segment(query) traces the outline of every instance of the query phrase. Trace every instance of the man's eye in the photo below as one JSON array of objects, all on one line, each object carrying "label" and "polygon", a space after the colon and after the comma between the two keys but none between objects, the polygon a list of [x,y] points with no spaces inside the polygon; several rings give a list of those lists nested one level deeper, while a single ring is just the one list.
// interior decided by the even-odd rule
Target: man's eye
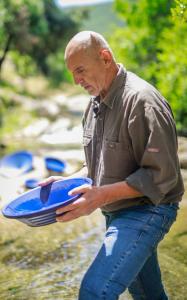
[{"label": "man's eye", "polygon": [[82,69],[81,69],[77,70],[77,72],[78,74],[83,73],[84,70]]}]

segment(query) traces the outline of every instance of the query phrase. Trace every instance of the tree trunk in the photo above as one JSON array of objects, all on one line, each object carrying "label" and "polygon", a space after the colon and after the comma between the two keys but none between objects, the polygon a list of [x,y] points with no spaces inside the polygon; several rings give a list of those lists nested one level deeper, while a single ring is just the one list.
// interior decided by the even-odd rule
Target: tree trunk
[{"label": "tree trunk", "polygon": [[11,33],[8,37],[8,38],[6,42],[6,43],[2,57],[0,57],[0,75],[2,70],[2,65],[10,48],[11,43],[13,35],[12,37]]}]

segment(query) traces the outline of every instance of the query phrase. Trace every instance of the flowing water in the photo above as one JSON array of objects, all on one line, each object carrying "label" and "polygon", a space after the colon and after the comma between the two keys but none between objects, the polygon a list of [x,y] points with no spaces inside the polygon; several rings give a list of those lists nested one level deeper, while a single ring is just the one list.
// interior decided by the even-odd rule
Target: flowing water
[{"label": "flowing water", "polygon": [[20,300],[31,300],[64,299],[72,300],[77,299],[78,288],[82,277],[86,269],[96,253],[100,245],[104,229],[104,220],[100,213],[96,212],[90,217],[85,217],[66,224],[57,223],[47,226],[35,228],[29,227],[15,220],[8,220],[1,216],[0,241],[0,299],[3,300],[15,299]]},{"label": "flowing water", "polygon": [[[18,221],[7,219],[0,214],[0,300],[8,300],[12,299],[21,300],[51,300],[56,299],[67,300],[76,300],[81,279],[88,266],[99,249],[104,232],[104,218],[98,210],[89,217],[84,217],[69,223],[57,223],[42,227],[32,228]],[[10,152],[22,149],[28,149],[34,153],[36,159],[33,171],[20,178],[15,178],[7,179],[0,176],[0,208],[18,194],[23,192],[25,179],[34,177],[39,175],[40,177],[47,176],[46,171],[43,167],[43,156],[53,149],[42,149],[37,139],[28,141],[23,138],[17,142],[12,139],[10,144],[15,147],[8,149],[0,149],[0,156],[3,156]],[[68,162],[71,167],[72,172],[79,168],[80,160],[70,158]],[[71,150],[69,146],[60,145],[59,150]],[[80,124],[80,114],[71,117],[71,121],[77,118]],[[75,149],[80,149],[80,145],[76,145]],[[63,140],[63,134],[61,134],[61,140]],[[63,128],[61,133],[66,132]]]}]

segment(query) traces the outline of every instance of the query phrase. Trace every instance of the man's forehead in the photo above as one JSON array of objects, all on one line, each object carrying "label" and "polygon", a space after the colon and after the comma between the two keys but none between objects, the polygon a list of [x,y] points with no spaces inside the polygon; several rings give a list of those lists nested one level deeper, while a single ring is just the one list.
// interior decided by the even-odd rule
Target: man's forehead
[{"label": "man's forehead", "polygon": [[84,53],[83,51],[76,52],[70,53],[72,54],[68,56],[66,60],[67,67],[72,71],[73,71],[80,68],[85,66],[87,62],[87,57]]},{"label": "man's forehead", "polygon": [[65,52],[65,59],[67,63],[69,60],[76,59],[79,57],[84,56],[85,52],[85,49],[81,46],[83,45],[73,44],[69,44],[66,49]]},{"label": "man's forehead", "polygon": [[87,55],[86,56],[86,52],[82,49],[78,50],[80,49],[71,49],[67,56],[67,60],[69,61],[70,59],[71,61],[84,59]]}]

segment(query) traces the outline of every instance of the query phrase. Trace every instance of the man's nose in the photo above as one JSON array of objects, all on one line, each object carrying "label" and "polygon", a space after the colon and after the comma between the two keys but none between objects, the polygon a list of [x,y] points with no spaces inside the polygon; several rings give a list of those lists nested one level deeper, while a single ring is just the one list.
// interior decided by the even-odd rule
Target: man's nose
[{"label": "man's nose", "polygon": [[79,83],[80,85],[82,81],[83,83],[83,80],[80,76],[76,75],[72,76],[74,77],[74,83],[78,85]]}]

